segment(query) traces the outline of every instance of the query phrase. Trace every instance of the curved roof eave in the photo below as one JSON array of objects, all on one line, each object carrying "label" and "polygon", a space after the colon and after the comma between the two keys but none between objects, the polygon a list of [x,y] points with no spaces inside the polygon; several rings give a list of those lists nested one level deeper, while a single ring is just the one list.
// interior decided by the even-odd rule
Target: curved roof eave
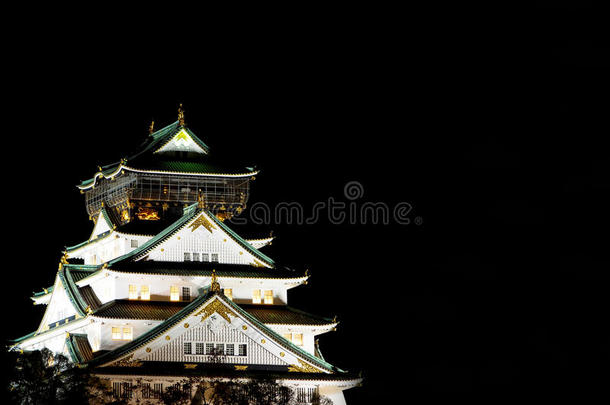
[{"label": "curved roof eave", "polygon": [[107,175],[102,171],[95,174],[93,178],[82,182],[81,184],[76,186],[78,188],[82,191],[91,189],[91,188],[95,187],[99,178],[111,179],[120,174],[123,170],[135,173],[142,173],[166,175],[182,175],[200,177],[222,177],[233,178],[250,177],[259,174],[260,170],[255,170],[245,173],[238,173],[234,174],[226,173],[205,173],[187,172],[167,171],[155,170],[139,169],[120,164],[116,170]]}]

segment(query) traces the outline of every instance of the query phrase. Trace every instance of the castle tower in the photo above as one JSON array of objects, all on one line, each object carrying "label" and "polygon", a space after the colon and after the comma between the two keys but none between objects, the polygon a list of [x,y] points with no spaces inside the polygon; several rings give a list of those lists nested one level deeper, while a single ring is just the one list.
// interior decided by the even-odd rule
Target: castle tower
[{"label": "castle tower", "polygon": [[[67,248],[57,268],[54,284],[33,295],[34,304],[47,306],[38,329],[14,341],[14,350],[35,350],[45,348],[67,355],[74,362],[112,383],[114,396],[131,401],[153,400],[156,393],[189,377],[250,379],[259,376],[269,377],[294,390],[300,403],[310,403],[318,394],[329,398],[335,404],[345,404],[342,392],[361,383],[361,378],[324,361],[316,337],[338,327],[336,319],[306,313],[288,305],[288,291],[306,283],[309,275],[280,264],[261,251],[274,238],[244,239],[223,221],[246,208],[250,182],[258,172],[253,168],[231,169],[212,161],[210,150],[185,124],[184,113],[181,109],[177,121],[155,132],[153,127],[139,150],[128,158],[100,168],[92,178],[77,185],[85,197],[87,212],[94,223],[91,235],[82,243]],[[134,391],[136,381],[145,386]]]}]

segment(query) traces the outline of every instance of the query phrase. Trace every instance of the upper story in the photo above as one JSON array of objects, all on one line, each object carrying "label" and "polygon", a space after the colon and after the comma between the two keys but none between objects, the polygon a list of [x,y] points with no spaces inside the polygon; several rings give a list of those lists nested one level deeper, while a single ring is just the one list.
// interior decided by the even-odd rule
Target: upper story
[{"label": "upper story", "polygon": [[[94,227],[88,240],[65,249],[66,259],[81,259],[85,265],[98,265],[114,261],[121,257],[160,261],[216,263],[225,264],[248,264],[270,268],[274,267],[273,261],[258,250],[268,245],[274,240],[272,236],[254,239],[244,239],[231,229],[207,208],[207,204],[203,203],[208,212],[188,227],[184,227],[185,216],[193,212],[193,207],[182,211],[183,215],[176,221],[133,222],[123,225],[115,221],[108,208],[103,206],[94,221]],[[164,244],[158,249],[141,249],[154,244]],[[144,257],[139,253],[143,251],[149,253]],[[208,232],[196,232],[199,228]],[[170,235],[171,240],[167,240]]]},{"label": "upper story", "polygon": [[[117,299],[165,301],[187,301],[198,296],[202,288],[208,284],[213,268],[222,280],[226,295],[238,303],[287,305],[288,301],[287,293],[289,289],[306,282],[307,276],[278,266],[273,260],[258,249],[271,243],[271,237],[246,241],[207,209],[202,196],[201,201],[186,208],[179,219],[154,235],[143,235],[124,231],[129,225],[117,228],[103,206],[99,214],[90,240],[67,249],[63,260],[66,265],[73,259],[82,259],[84,264],[76,267],[83,271],[91,271],[91,275],[85,277],[87,285],[91,286],[102,303]],[[31,298],[37,303],[45,303],[51,295],[49,291]]]},{"label": "upper story", "polygon": [[151,123],[150,134],[134,154],[115,163],[100,167],[93,177],[80,183],[77,187],[85,196],[87,211],[91,219],[97,218],[102,208],[106,207],[109,215],[113,216],[113,221],[122,225],[137,221],[154,221],[173,220],[181,215],[183,207],[196,202],[200,191],[206,195],[209,209],[223,220],[245,209],[249,194],[249,184],[258,172],[254,167],[235,168],[225,166],[214,161],[210,153],[210,148],[186,126],[182,109],[179,109],[179,120],[155,132]]}]

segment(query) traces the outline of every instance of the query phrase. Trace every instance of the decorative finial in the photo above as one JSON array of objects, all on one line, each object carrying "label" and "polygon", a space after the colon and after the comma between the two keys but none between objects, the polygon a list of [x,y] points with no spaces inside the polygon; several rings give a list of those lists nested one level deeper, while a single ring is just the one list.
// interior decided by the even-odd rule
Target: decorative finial
[{"label": "decorative finial", "polygon": [[215,293],[219,293],[220,291],[220,284],[218,283],[215,269],[213,269],[211,279],[211,291]]},{"label": "decorative finial", "polygon": [[153,119],[149,127],[149,135],[152,135],[154,131],[154,121]]},{"label": "decorative finial", "polygon": [[58,266],[58,270],[62,270],[64,265],[67,264],[68,264],[67,257],[67,252],[64,252],[64,253],[60,259],[59,265]]},{"label": "decorative finial", "polygon": [[179,125],[183,127],[184,126],[185,126],[184,112],[183,108],[182,103],[181,103],[178,110],[178,117]]},{"label": "decorative finial", "polygon": [[199,189],[198,194],[198,208],[202,208],[201,209],[205,208],[205,196],[201,189]]}]

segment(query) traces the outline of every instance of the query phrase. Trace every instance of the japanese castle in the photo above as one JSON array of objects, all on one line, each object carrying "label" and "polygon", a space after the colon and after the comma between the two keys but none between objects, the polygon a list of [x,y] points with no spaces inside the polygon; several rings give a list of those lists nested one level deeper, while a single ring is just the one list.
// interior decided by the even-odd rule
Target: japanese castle
[{"label": "japanese castle", "polygon": [[[82,243],[66,248],[59,264],[54,283],[31,297],[35,305],[47,305],[38,329],[14,341],[13,350],[38,350],[44,348],[66,355],[80,367],[87,367],[92,374],[108,381],[114,396],[133,402],[154,400],[160,391],[188,377],[238,379],[242,381],[262,376],[292,388],[299,403],[311,403],[317,397],[327,397],[334,404],[345,404],[343,390],[360,385],[362,378],[326,362],[322,355],[316,337],[337,328],[337,320],[307,313],[288,305],[288,290],[307,283],[309,275],[278,264],[263,252],[274,237],[244,239],[224,222],[245,210],[251,182],[259,172],[254,167],[230,168],[214,161],[208,146],[185,125],[184,114],[181,106],[176,122],[155,131],[152,123],[147,137],[137,152],[130,157],[98,169],[94,176],[77,186],[85,198],[87,212],[94,225],[90,236]],[[137,380],[147,389],[134,390]],[[196,396],[195,386],[189,395]]]}]

